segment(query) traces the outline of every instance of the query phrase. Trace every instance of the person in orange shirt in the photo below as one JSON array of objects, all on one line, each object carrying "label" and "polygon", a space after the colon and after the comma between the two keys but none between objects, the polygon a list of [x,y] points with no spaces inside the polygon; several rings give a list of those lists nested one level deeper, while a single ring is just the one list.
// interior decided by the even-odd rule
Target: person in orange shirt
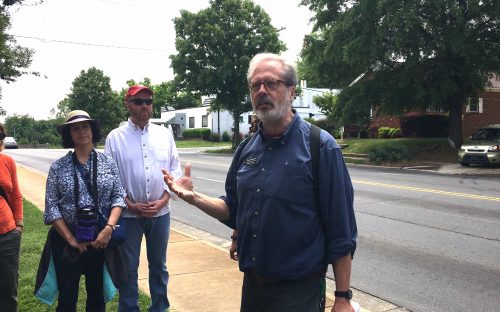
[{"label": "person in orange shirt", "polygon": [[[23,206],[22,197],[18,185],[17,175],[15,161],[9,156],[0,152],[0,255],[0,296],[1,310],[6,312],[17,311],[17,297],[18,273],[21,236],[23,229]],[[5,137],[5,127],[0,123],[0,151],[4,149],[3,141]]]}]

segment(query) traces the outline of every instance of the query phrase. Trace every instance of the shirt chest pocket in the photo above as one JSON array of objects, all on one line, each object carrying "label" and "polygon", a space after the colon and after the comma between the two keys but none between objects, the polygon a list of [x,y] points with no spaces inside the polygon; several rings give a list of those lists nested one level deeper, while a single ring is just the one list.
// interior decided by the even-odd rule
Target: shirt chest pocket
[{"label": "shirt chest pocket", "polygon": [[153,155],[154,155],[154,159],[159,162],[166,163],[168,163],[170,160],[170,154],[168,150],[159,149],[150,154]]},{"label": "shirt chest pocket", "polygon": [[269,196],[274,197],[279,200],[292,201],[297,204],[301,202],[307,203],[312,197],[312,179],[309,168],[303,166],[287,165],[281,165],[273,168],[269,171],[269,175],[266,180],[266,189],[269,193]]}]

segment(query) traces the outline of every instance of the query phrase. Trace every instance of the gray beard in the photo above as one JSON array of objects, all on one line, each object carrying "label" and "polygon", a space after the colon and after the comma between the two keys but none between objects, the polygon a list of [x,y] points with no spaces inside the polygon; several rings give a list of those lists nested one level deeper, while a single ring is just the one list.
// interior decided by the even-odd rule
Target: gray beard
[{"label": "gray beard", "polygon": [[254,111],[255,115],[264,123],[271,123],[276,122],[282,119],[287,114],[288,110],[288,108],[284,106],[280,106],[274,105],[275,110],[270,110],[266,111],[258,110]]}]

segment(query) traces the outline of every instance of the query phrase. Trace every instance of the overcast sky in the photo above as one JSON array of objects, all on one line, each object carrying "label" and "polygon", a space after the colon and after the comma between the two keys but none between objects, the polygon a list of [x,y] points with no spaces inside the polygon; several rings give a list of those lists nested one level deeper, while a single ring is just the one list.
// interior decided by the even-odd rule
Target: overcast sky
[{"label": "overcast sky", "polygon": [[[169,55],[176,53],[173,18],[178,16],[181,9],[195,12],[208,7],[208,0],[188,0],[178,1],[156,0],[44,0],[42,4],[11,8],[12,26],[8,32],[16,36],[18,44],[36,50],[30,70],[40,72],[41,77],[23,76],[13,83],[0,82],[2,96],[0,104],[7,112],[7,116],[28,114],[36,119],[44,119],[51,118],[50,112],[69,93],[73,81],[82,71],[94,66],[103,71],[106,76],[110,77],[112,90],[118,91],[125,87],[128,79],[141,81],[147,76],[155,84],[173,79],[173,73],[170,67]],[[310,32],[312,27],[309,21],[312,15],[306,7],[298,7],[299,0],[253,0],[270,15],[273,24],[277,29],[285,27],[280,33],[280,39],[286,43],[288,50],[282,55],[295,62],[300,51],[304,35]],[[38,0],[25,0],[26,5],[34,3]]]}]

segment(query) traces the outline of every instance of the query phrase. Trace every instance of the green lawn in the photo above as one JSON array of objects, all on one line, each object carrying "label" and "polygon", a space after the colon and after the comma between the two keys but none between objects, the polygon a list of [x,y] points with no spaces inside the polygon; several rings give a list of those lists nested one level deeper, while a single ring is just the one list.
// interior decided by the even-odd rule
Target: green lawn
[{"label": "green lawn", "polygon": [[184,140],[177,140],[175,141],[177,149],[178,148],[184,148],[203,147],[226,146],[231,146],[231,142],[214,142],[197,139],[189,139]]},{"label": "green lawn", "polygon": [[[25,200],[24,203],[24,231],[22,237],[19,273],[19,286],[18,290],[19,298],[19,312],[55,311],[57,303],[56,302],[51,306],[46,305],[38,301],[33,294],[38,265],[49,227],[44,225],[42,213],[36,206]],[[84,287],[84,279],[83,275],[80,284],[80,293],[77,311],[85,311],[85,303],[86,293]],[[150,298],[144,293],[140,293],[139,302],[141,311],[147,311],[147,307],[150,302]],[[107,304],[107,310],[112,311],[117,311],[118,293],[113,300]]]},{"label": "green lawn", "polygon": [[342,149],[343,153],[351,153],[368,154],[378,146],[397,145],[405,146],[410,152],[412,156],[412,161],[423,162],[457,162],[457,155],[455,150],[450,147],[446,138],[397,138],[395,139],[345,139],[337,143],[346,145],[348,146]]},{"label": "green lawn", "polygon": [[[343,147],[342,151],[346,157],[346,161],[352,163],[367,163],[367,160],[359,159],[356,154],[362,154],[366,155],[371,153],[377,147],[382,147],[394,145],[398,145],[406,147],[409,151],[412,159],[408,162],[457,162],[457,156],[456,151],[450,147],[446,138],[407,138],[385,139],[356,139],[348,138],[337,142]],[[202,144],[207,141],[177,141],[177,147],[179,147],[178,142],[190,142],[191,147],[207,146],[198,144]],[[221,148],[221,149],[206,151],[208,153],[232,153],[231,148]],[[228,142],[226,145],[230,145]]]}]

